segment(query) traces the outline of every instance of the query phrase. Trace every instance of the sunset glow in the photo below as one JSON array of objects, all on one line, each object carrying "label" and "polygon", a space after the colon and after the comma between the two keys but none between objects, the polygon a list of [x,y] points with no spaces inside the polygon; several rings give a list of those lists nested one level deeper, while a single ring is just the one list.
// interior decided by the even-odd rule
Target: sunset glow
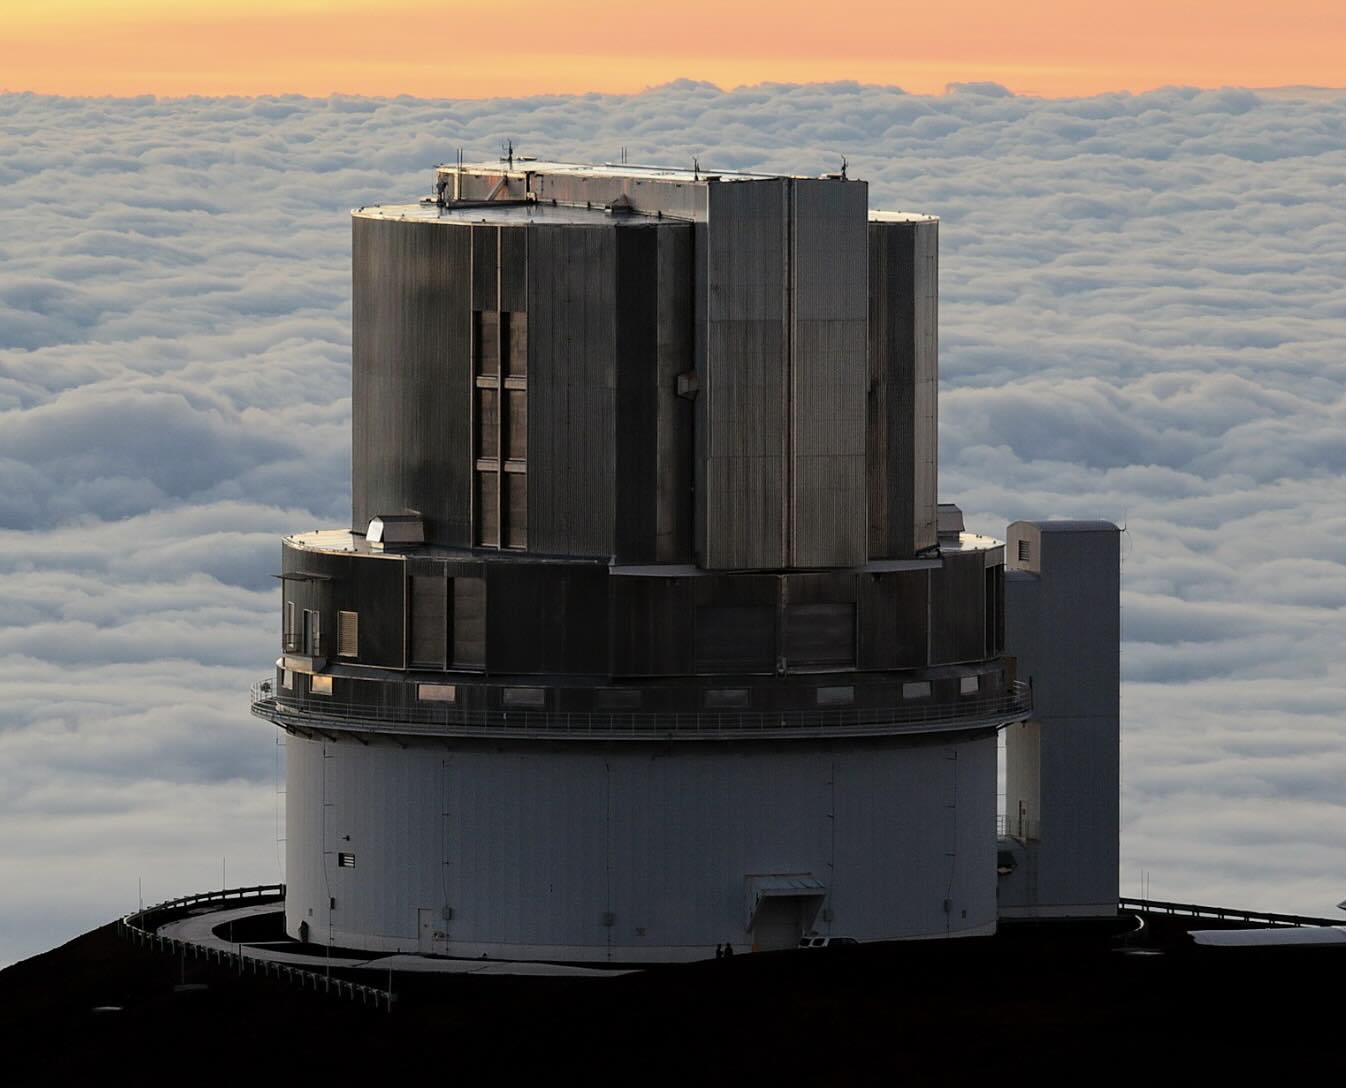
[{"label": "sunset glow", "polygon": [[631,92],[679,78],[695,78],[727,87],[764,82],[854,81],[897,85],[911,92],[934,93],[957,81],[996,81],[1019,93],[1064,97],[1178,84],[1204,86],[1345,85],[1346,7],[1337,0],[1285,0],[1270,18],[1267,4],[1237,0],[1175,4],[1153,0],[1111,6],[1032,0],[1013,6],[990,0],[951,0],[941,5],[865,0],[838,7],[792,0],[745,5],[699,0],[653,5],[587,0],[527,7],[446,0],[434,5],[374,4],[366,0],[237,0],[227,5],[159,0],[52,0],[23,10],[8,4],[0,17],[0,89],[71,95],[361,94],[464,98],[583,92]]}]

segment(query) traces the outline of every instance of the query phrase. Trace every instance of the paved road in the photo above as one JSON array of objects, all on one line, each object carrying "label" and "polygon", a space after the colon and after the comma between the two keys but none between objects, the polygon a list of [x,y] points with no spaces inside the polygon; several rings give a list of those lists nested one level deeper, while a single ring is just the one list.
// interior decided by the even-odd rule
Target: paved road
[{"label": "paved road", "polygon": [[207,909],[159,927],[157,931],[160,935],[186,941],[201,947],[224,950],[260,960],[284,963],[295,967],[318,970],[328,967],[364,969],[378,971],[495,975],[610,978],[634,972],[558,964],[495,960],[476,960],[424,957],[412,954],[393,954],[372,958],[315,955],[231,942],[215,935],[215,931],[231,922],[277,912],[277,904],[273,902],[220,910]]}]

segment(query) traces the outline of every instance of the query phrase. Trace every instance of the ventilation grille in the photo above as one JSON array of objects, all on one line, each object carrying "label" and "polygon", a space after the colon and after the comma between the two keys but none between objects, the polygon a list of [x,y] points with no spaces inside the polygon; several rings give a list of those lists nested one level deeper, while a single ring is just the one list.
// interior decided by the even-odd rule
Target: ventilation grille
[{"label": "ventilation grille", "polygon": [[338,611],[338,656],[349,657],[358,657],[358,613],[351,611]]}]

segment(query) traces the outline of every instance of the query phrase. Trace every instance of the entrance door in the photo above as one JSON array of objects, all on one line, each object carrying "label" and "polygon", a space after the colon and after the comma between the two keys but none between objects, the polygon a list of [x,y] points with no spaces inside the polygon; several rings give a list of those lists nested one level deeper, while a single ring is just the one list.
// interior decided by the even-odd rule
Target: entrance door
[{"label": "entrance door", "polygon": [[304,654],[311,656],[322,656],[320,624],[320,612],[306,609],[304,613]]},{"label": "entrance door", "polygon": [[418,908],[418,950],[421,955],[431,955],[434,951],[435,923],[435,912],[429,908]]},{"label": "entrance door", "polygon": [[795,948],[803,934],[802,911],[806,901],[805,897],[787,896],[770,896],[763,898],[758,907],[753,920],[752,939],[755,952]]}]

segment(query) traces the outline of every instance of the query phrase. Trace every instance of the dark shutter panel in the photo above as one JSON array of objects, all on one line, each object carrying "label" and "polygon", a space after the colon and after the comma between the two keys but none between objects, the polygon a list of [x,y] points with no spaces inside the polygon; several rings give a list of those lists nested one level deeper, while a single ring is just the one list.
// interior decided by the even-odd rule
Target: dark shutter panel
[{"label": "dark shutter panel", "polygon": [[437,575],[412,575],[410,579],[411,597],[411,666],[445,668],[447,622],[447,585],[444,577]]}]

